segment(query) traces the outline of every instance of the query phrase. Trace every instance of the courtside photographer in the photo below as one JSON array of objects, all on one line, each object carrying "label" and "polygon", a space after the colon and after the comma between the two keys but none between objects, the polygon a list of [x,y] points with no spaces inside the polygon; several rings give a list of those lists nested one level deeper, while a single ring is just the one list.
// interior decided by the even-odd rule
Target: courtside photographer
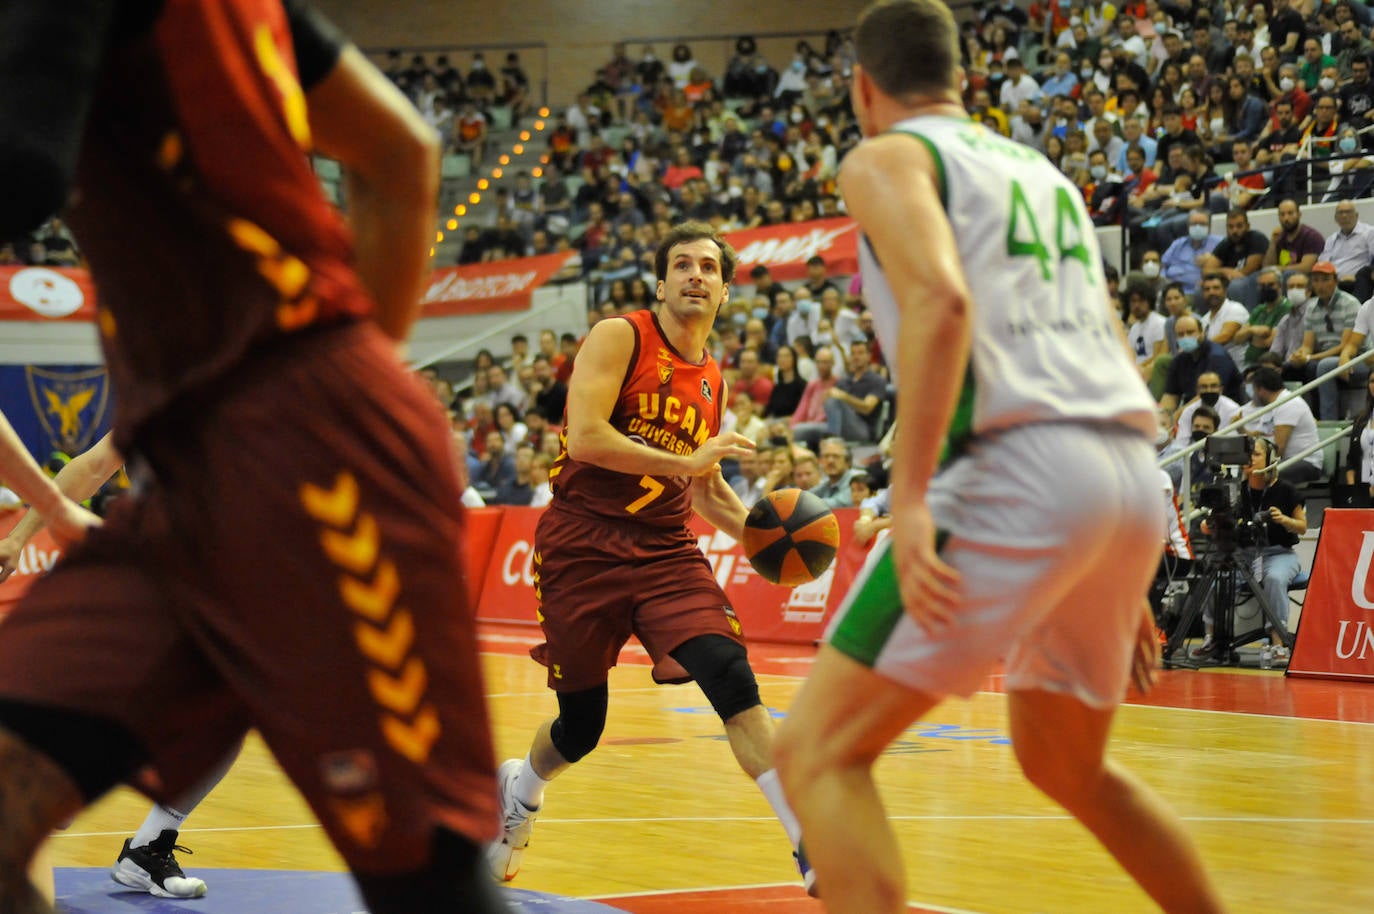
[{"label": "courtside photographer", "polygon": [[[1247,569],[1259,585],[1259,592],[1273,616],[1264,624],[1276,661],[1288,659],[1288,587],[1302,570],[1294,548],[1307,527],[1304,502],[1294,485],[1278,478],[1276,446],[1269,439],[1222,435],[1209,441],[1208,454],[1224,468],[1240,464],[1240,455],[1249,453],[1239,478],[1225,472],[1200,492],[1199,503],[1208,514],[1199,528],[1211,541],[1212,550],[1223,554],[1234,553],[1239,566]],[[1192,652],[1194,657],[1213,656],[1219,649],[1214,637],[1214,617],[1205,613],[1206,640]],[[1279,623],[1280,630],[1275,632],[1273,622]]]}]

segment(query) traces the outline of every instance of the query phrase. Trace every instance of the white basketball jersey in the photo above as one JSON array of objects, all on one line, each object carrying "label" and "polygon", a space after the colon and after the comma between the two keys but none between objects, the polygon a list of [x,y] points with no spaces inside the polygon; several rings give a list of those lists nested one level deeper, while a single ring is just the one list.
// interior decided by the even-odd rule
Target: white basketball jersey
[{"label": "white basketball jersey", "polygon": [[[969,374],[950,439],[1036,422],[1106,421],[1124,424],[1152,439],[1157,432],[1152,398],[1111,320],[1099,248],[1080,191],[1041,154],[961,117],[923,116],[898,123],[892,131],[908,133],[924,142],[936,163],[946,214],[951,223],[972,300],[972,342]],[[863,292],[884,352],[898,352],[898,307],[888,282],[866,239],[860,246]]]}]

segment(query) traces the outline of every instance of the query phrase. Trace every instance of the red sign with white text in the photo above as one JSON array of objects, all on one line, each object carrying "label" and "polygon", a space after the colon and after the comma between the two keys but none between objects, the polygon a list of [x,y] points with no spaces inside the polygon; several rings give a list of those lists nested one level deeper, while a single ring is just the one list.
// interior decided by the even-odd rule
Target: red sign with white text
[{"label": "red sign with white text", "polygon": [[549,281],[568,261],[572,255],[564,252],[534,257],[520,258],[439,269],[433,272],[428,290],[421,300],[421,317],[429,317],[525,310],[530,308],[532,292]]},{"label": "red sign with white text", "polygon": [[1318,546],[1299,622],[1298,639],[1288,667],[1288,675],[1374,681],[1374,598],[1369,583],[1371,561],[1374,557],[1374,509],[1327,509],[1324,515]]},{"label": "red sign with white text", "polygon": [[95,289],[88,272],[83,269],[17,266],[2,266],[0,270],[0,320],[34,321],[49,320],[92,321],[95,315]]},{"label": "red sign with white text", "polygon": [[[528,310],[533,291],[544,285],[567,264],[571,254],[566,252],[437,269],[421,302],[421,318]],[[834,218],[727,233],[727,239],[739,255],[737,275],[743,282],[754,265],[766,265],[778,281],[792,281],[806,278],[806,260],[815,255],[825,259],[829,275],[857,273],[858,269],[858,225],[850,218]],[[93,320],[95,315],[95,289],[89,273],[83,269],[12,266],[0,268],[0,320]]]},{"label": "red sign with white text", "polygon": [[[17,569],[14,574],[0,584],[0,616],[10,611],[38,578],[53,566],[62,552],[45,529],[39,531],[21,551]],[[21,510],[16,510],[0,516],[0,536],[7,534],[18,522],[25,512]]]},{"label": "red sign with white text", "polygon": [[753,267],[760,264],[768,267],[775,280],[790,281],[807,278],[806,263],[812,256],[821,256],[825,261],[828,275],[858,273],[858,224],[849,218],[836,218],[775,226],[729,233],[725,237],[738,254],[736,276],[742,281]]},{"label": "red sign with white text", "polygon": [[[841,538],[838,557],[829,570],[814,581],[792,589],[765,582],[749,564],[736,540],[697,518],[691,524],[700,546],[750,639],[811,645],[821,637],[824,627],[867,554],[867,548],[852,543],[853,524],[858,514],[856,509],[837,509]],[[478,614],[479,621],[536,623],[536,604],[532,567],[534,534],[542,509],[506,508],[485,578]]]}]

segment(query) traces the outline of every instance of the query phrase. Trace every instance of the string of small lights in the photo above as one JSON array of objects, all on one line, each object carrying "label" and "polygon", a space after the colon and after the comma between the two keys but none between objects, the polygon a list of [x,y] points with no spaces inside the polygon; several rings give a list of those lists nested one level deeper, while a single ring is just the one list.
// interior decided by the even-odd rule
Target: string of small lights
[{"label": "string of small lights", "polygon": [[[478,180],[475,191],[469,194],[466,203],[459,203],[454,207],[453,214],[436,233],[435,245],[441,244],[445,238],[445,229],[451,233],[459,228],[458,219],[465,216],[481,204],[484,192],[491,188],[492,182],[501,180],[505,175],[505,169],[512,163],[513,157],[524,156],[526,144],[545,131],[550,113],[550,108],[543,107],[538,110],[538,118],[532,123],[533,131],[521,130],[518,135],[518,142],[514,143],[507,153],[502,153],[497,160],[497,165],[491,168],[489,172]],[[543,176],[543,166],[548,164],[548,155],[540,155],[540,165],[533,168],[529,174],[537,180]],[[431,259],[435,256],[437,248],[432,246],[429,252]]]}]

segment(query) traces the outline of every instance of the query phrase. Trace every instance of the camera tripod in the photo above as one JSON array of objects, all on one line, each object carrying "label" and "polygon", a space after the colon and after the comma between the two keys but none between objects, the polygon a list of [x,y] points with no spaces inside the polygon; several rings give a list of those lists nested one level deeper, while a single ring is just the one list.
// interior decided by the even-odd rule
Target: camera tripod
[{"label": "camera tripod", "polygon": [[[1204,666],[1239,665],[1238,647],[1266,637],[1265,622],[1279,633],[1283,644],[1291,649],[1294,639],[1280,620],[1251,569],[1248,559],[1258,553],[1253,549],[1241,550],[1233,544],[1216,545],[1202,558],[1201,568],[1181,609],[1179,619],[1162,652],[1164,668],[1185,667],[1196,669]],[[1209,657],[1189,658],[1186,652],[1179,658],[1175,658],[1193,626],[1210,603],[1213,614],[1213,649]],[[1238,581],[1247,584],[1260,610],[1259,628],[1237,635],[1234,630]]]}]

